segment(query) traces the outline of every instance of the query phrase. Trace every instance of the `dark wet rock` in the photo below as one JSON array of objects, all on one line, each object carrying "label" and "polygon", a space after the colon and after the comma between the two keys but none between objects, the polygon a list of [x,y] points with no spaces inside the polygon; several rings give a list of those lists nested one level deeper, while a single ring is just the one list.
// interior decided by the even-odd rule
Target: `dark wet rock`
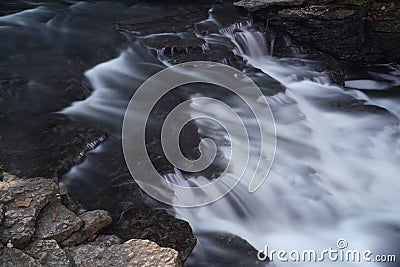
[{"label": "dark wet rock", "polygon": [[196,239],[193,234],[188,222],[175,218],[167,213],[165,210],[150,210],[138,209],[126,211],[121,217],[119,221],[111,225],[110,232],[116,234],[125,240],[132,239],[147,239],[152,241],[163,247],[169,247],[174,249],[179,252],[179,256],[182,262],[188,257],[196,244]]},{"label": "dark wet rock", "polygon": [[[95,180],[96,186],[99,188],[91,194],[86,194],[92,185],[83,180],[75,182],[73,186],[67,188],[75,202],[82,204],[86,210],[93,210],[100,209],[109,211],[113,220],[117,220],[123,211],[135,208],[143,208],[142,198],[142,194],[139,187],[130,174],[126,167],[124,169],[120,167],[119,162],[124,161],[122,151],[117,150],[117,148],[103,155],[100,162],[96,167],[99,172],[105,175],[104,179],[99,180]],[[106,161],[110,158],[114,159],[111,161]]]},{"label": "dark wet rock", "polygon": [[35,238],[40,239],[53,239],[59,242],[63,241],[67,238],[73,233],[79,230],[82,225],[83,225],[83,221],[74,213],[68,209],[60,203],[56,202],[51,202],[46,206],[40,214],[37,219],[36,225]]},{"label": "dark wet rock", "polygon": [[312,54],[312,50],[329,55],[340,61],[356,63],[377,63],[400,62],[400,19],[399,15],[400,4],[393,1],[385,0],[377,2],[368,0],[360,0],[348,1],[342,0],[340,1],[307,1],[301,6],[282,7],[272,6],[258,10],[253,13],[254,19],[277,31],[286,32],[295,43],[307,47]]},{"label": "dark wet rock", "polygon": [[95,210],[93,211],[89,211],[79,215],[80,219],[84,222],[83,227],[78,231],[74,233],[69,237],[65,240],[61,242],[61,246],[73,246],[81,243],[89,239],[94,237],[102,229],[112,223],[112,219],[108,211],[100,210]]},{"label": "dark wet rock", "polygon": [[[9,114],[9,110],[4,117],[0,117],[0,123],[8,126],[1,131],[7,138],[7,142],[0,142],[0,148],[4,152],[4,156],[0,156],[0,164],[7,166],[9,171],[16,170],[20,171],[20,176],[34,177],[39,176],[47,178],[52,178],[60,176],[69,170],[73,166],[83,161],[85,155],[81,152],[87,152],[89,144],[94,143],[98,144],[100,140],[104,140],[105,132],[96,127],[88,125],[81,125],[72,121],[65,116],[60,114],[55,114],[37,115],[32,113],[16,114]],[[24,131],[22,126],[29,122],[24,122],[23,124],[15,123],[15,120],[25,120],[29,121],[30,131]],[[16,132],[20,133],[15,136]]]},{"label": "dark wet rock", "polygon": [[204,262],[204,266],[213,266],[217,267],[232,266],[266,266],[267,261],[259,261],[257,257],[257,250],[245,240],[233,234],[217,232],[212,232],[208,233],[199,233],[199,251],[203,251],[195,256],[203,258],[201,260],[194,257],[188,259],[188,264],[194,263],[194,267],[196,262]]},{"label": "dark wet rock", "polygon": [[120,244],[112,244],[109,246],[99,246],[95,243],[90,243],[66,249],[67,254],[71,261],[73,261],[74,266],[125,266],[150,267],[154,266],[171,267],[177,267],[182,265],[178,256],[178,252],[173,249],[160,247],[155,243],[148,240],[142,240],[132,239]]},{"label": "dark wet rock", "polygon": [[[3,52],[0,59],[8,64],[1,64],[0,79],[0,125],[6,126],[1,128],[0,149],[0,165],[4,165],[7,171],[20,170],[21,176],[53,178],[57,175],[59,170],[68,171],[75,159],[88,144],[103,136],[105,132],[94,125],[74,121],[61,114],[56,113],[71,105],[72,102],[82,100],[91,94],[91,88],[85,81],[83,74],[88,69],[117,55],[116,47],[126,39],[120,34],[110,30],[110,22],[99,20],[96,24],[96,35],[89,30],[83,34],[74,35],[74,30],[62,33],[47,27],[44,21],[36,17],[21,30],[17,24],[2,22],[2,26],[6,25],[7,30],[3,34],[20,41],[18,46],[3,42],[1,48]],[[61,12],[59,15],[64,17],[66,25],[75,20],[61,10],[68,12],[69,6],[74,3],[65,1],[59,1],[51,3],[46,3],[39,1],[33,1],[17,3],[10,1],[1,1],[1,12],[7,13],[25,9],[29,10],[49,4],[49,17],[41,19],[47,20],[56,15],[57,10]],[[112,0],[111,5],[123,5]],[[37,30],[37,34],[32,35],[28,33]]]},{"label": "dark wet rock", "polygon": [[49,267],[70,267],[71,264],[67,257],[65,253],[59,246],[55,240],[39,240],[32,243],[29,247],[26,253],[38,261],[44,266]]},{"label": "dark wet rock", "polygon": [[296,6],[304,4],[305,0],[241,0],[239,1],[234,3],[234,5],[238,6],[243,7],[250,11],[254,11],[271,6]]},{"label": "dark wet rock", "polygon": [[[0,242],[5,244],[10,240],[15,247],[22,248],[28,244],[35,231],[35,221],[43,207],[49,203],[51,199],[54,199],[59,190],[57,185],[51,180],[40,178],[33,178],[24,181],[10,188],[6,191],[0,191],[0,201],[4,206],[4,221],[0,228]],[[16,201],[26,201],[28,199],[28,206],[17,206],[18,202]]]},{"label": "dark wet rock", "polygon": [[2,265],[0,266],[7,267],[38,267],[43,266],[37,261],[33,258],[26,254],[20,250],[15,248],[5,248],[1,250],[0,251],[0,261]]},{"label": "dark wet rock", "polygon": [[144,21],[143,18],[132,17],[127,19],[122,19],[115,22],[114,27],[118,32],[133,33],[144,35],[162,33],[174,33],[185,32],[192,27],[192,25],[200,21],[208,19],[208,11],[212,4],[191,3],[191,5],[185,5],[181,3],[176,3],[172,2],[171,4],[165,4],[161,6],[155,2],[153,7],[155,12]]}]

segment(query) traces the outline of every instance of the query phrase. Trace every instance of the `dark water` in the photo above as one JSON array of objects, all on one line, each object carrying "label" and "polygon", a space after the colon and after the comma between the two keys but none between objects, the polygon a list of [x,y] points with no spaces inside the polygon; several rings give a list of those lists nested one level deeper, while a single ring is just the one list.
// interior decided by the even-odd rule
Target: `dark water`
[{"label": "dark water", "polygon": [[[144,2],[133,5],[122,2],[79,2],[73,1],[43,2],[21,1],[17,2],[3,2],[0,20],[0,71],[1,79],[0,102],[1,144],[3,164],[26,174],[52,176],[63,156],[76,153],[70,150],[71,145],[78,147],[107,133],[107,140],[88,153],[84,161],[59,178],[72,196],[89,208],[104,208],[116,214],[143,200],[151,208],[163,208],[190,223],[200,241],[185,266],[217,266],[215,258],[229,258],[232,266],[252,266],[256,261],[247,262],[247,258],[210,236],[216,232],[228,232],[244,238],[258,250],[267,245],[275,249],[325,249],[336,244],[338,238],[346,238],[352,249],[370,249],[376,253],[397,254],[400,241],[399,161],[400,157],[400,67],[395,65],[347,67],[345,88],[333,85],[326,74],[314,70],[311,63],[295,53],[282,60],[271,56],[274,42],[264,38],[265,30],[250,24],[246,15],[225,5],[197,4],[175,4]],[[153,74],[173,64],[193,60],[211,60],[231,65],[245,72],[258,84],[271,106],[277,127],[278,143],[274,164],[267,180],[256,194],[248,194],[246,182],[240,184],[224,198],[210,205],[191,209],[181,209],[163,206],[145,195],[139,194],[125,165],[121,147],[121,128],[126,105],[139,85]],[[233,96],[206,85],[195,85],[176,90],[161,102],[150,122],[148,139],[150,156],[166,178],[178,184],[199,184],[217,176],[227,160],[222,156],[205,172],[190,175],[175,169],[159,157],[160,149],[157,128],[171,108],[184,100],[204,95],[220,99],[236,108],[250,128],[254,127],[254,118]],[[200,138],[207,137],[214,139],[220,152],[229,152],[226,133],[220,126],[205,120],[197,120],[181,134],[185,155],[196,157],[195,149]],[[196,112],[219,112],[211,106],[193,107]],[[337,266],[358,266],[364,263],[328,263]],[[256,136],[250,143],[251,147],[258,147]],[[276,266],[292,265],[275,262]],[[370,266],[382,266],[376,262]],[[304,266],[310,263],[296,263]]]}]

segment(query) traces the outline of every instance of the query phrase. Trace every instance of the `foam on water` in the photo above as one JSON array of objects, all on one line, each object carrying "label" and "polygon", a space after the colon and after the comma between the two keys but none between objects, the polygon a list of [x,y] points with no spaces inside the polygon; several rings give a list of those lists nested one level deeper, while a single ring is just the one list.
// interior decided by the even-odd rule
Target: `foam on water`
[{"label": "foam on water", "polygon": [[[252,29],[250,25],[237,25],[220,32],[208,35],[206,42],[223,42],[223,38],[229,38],[235,46],[234,52],[245,60],[247,64],[259,70],[258,77],[271,77],[286,88],[281,92],[266,96],[274,115],[277,129],[278,143],[273,167],[265,183],[253,195],[248,192],[248,179],[244,179],[235,189],[219,201],[203,207],[188,209],[175,209],[176,216],[188,220],[196,233],[219,231],[231,232],[247,240],[259,250],[267,245],[272,249],[311,249],[320,250],[336,246],[336,240],[346,237],[350,249],[370,249],[376,253],[399,254],[400,226],[400,163],[400,98],[371,95],[365,91],[383,90],[399,85],[399,67],[394,68],[393,72],[372,80],[355,79],[347,82],[347,90],[331,84],[327,76],[312,69],[307,61],[298,59],[278,59],[273,57],[273,39],[267,45],[263,34]],[[104,129],[119,138],[124,111],[130,97],[142,81],[168,65],[166,60],[158,60],[137,42],[113,60],[100,64],[85,73],[94,91],[90,97],[67,108],[61,112],[70,116],[97,123]],[[229,144],[225,144],[227,137],[224,131],[219,132],[206,122],[197,122],[201,136],[213,135],[224,156],[229,156]],[[46,17],[46,9],[39,7],[35,9],[0,18],[2,22],[23,25],[32,25],[30,15],[33,11]],[[184,179],[178,169],[175,174],[166,175],[169,181],[183,185],[195,185],[207,183],[207,179],[201,176],[194,179]],[[256,127],[255,119],[239,107],[235,107],[235,101],[227,100],[240,112],[249,128]],[[219,113],[217,108],[205,105],[192,105],[193,113]],[[71,170],[70,176],[79,175],[80,168],[96,170],[88,161]],[[63,22],[63,16],[47,20],[46,27],[53,28]],[[254,148],[258,146],[256,133],[249,143]],[[71,8],[78,11],[84,5],[77,4]],[[310,263],[295,263],[294,266],[310,266]],[[194,254],[199,253],[204,244],[200,243]],[[93,153],[103,153],[100,145]],[[289,262],[280,265],[277,261],[276,266],[292,266]],[[212,45],[206,45],[204,50],[212,49]],[[331,263],[342,267],[345,263]],[[216,22],[210,18],[207,23]],[[371,262],[370,266],[380,266]]]},{"label": "foam on water", "polygon": [[[398,111],[399,99],[372,100],[363,93],[356,90],[348,91],[330,84],[326,75],[314,71],[306,65],[290,64],[292,60],[271,58],[268,53],[262,34],[246,26],[240,26],[238,32],[226,30],[221,33],[230,38],[236,46],[235,52],[251,65],[272,77],[286,87],[285,91],[267,98],[275,116],[278,138],[276,157],[271,171],[266,181],[258,191],[253,194],[248,194],[245,183],[240,183],[231,193],[217,202],[206,206],[193,209],[175,209],[178,216],[189,221],[196,232],[225,230],[243,237],[260,250],[266,245],[271,249],[310,249],[321,250],[336,246],[336,239],[346,238],[350,249],[370,249],[376,253],[398,254],[399,234],[394,229],[400,225],[400,183],[399,179],[400,169],[400,122],[397,115]],[[382,89],[377,82],[359,83],[349,83],[351,88]],[[310,263],[276,263],[277,266],[310,266]],[[323,265],[348,266],[364,264],[362,263],[333,263],[327,262]],[[213,107],[201,106],[202,110],[209,110]],[[380,266],[377,262],[370,266]]]}]

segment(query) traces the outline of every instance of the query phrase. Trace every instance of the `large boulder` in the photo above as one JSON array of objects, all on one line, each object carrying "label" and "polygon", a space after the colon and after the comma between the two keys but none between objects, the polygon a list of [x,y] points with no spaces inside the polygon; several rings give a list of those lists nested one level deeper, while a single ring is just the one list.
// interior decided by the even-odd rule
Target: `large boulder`
[{"label": "large boulder", "polygon": [[152,267],[156,266],[163,267],[176,267],[182,265],[178,256],[178,252],[173,249],[160,247],[156,243],[146,240],[131,239],[121,244],[116,243],[112,241],[108,244],[101,242],[94,242],[66,249],[68,256],[73,262],[74,266],[111,266]]}]

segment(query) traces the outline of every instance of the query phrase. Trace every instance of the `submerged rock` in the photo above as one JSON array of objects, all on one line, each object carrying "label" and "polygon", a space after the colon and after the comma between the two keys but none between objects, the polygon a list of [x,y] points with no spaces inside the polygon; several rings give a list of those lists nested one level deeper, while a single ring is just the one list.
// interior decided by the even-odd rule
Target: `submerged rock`
[{"label": "submerged rock", "polygon": [[43,209],[38,218],[36,225],[35,238],[40,239],[53,239],[59,242],[63,241],[67,238],[73,233],[79,230],[83,223],[83,222],[76,214],[69,210],[64,206],[60,203],[56,202],[52,202]]},{"label": "submerged rock", "polygon": [[[270,260],[263,261],[259,261],[257,257],[258,251],[250,244],[245,240],[240,237],[230,233],[214,232],[209,233],[199,233],[199,250],[202,253],[197,253],[193,258],[189,258],[189,263],[193,262],[193,266],[197,262],[201,261],[206,263],[210,266],[216,267],[235,266],[241,266],[245,267],[250,266],[266,266]],[[201,257],[202,259],[196,258]]]},{"label": "submerged rock", "polygon": [[50,267],[70,267],[71,264],[67,257],[65,253],[59,246],[55,240],[38,240],[31,244],[28,249],[26,253],[40,262],[43,266]]},{"label": "submerged rock", "polygon": [[120,244],[112,244],[108,246],[103,245],[99,246],[97,242],[90,243],[66,249],[68,256],[73,262],[74,266],[123,266],[152,267],[156,266],[163,267],[171,267],[182,266],[178,256],[178,252],[173,249],[160,247],[155,243],[148,240],[142,240],[132,239]]},{"label": "submerged rock", "polygon": [[[19,248],[23,248],[29,243],[35,231],[35,222],[42,208],[48,204],[56,195],[59,191],[58,186],[51,180],[40,178],[32,178],[34,179],[25,180],[13,187],[11,187],[6,191],[0,191],[0,201],[4,206],[4,217],[2,225],[0,227],[0,242],[5,244],[10,240],[13,245]],[[18,201],[25,202],[19,205]]]}]

